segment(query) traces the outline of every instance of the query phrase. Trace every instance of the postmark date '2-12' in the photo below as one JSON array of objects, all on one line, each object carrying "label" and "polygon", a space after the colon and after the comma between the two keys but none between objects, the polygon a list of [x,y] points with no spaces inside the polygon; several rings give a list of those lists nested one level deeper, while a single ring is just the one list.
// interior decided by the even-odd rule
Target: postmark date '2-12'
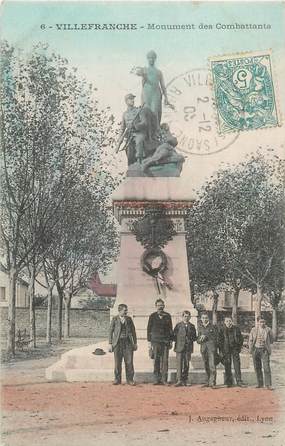
[{"label": "postmark date '2-12'", "polygon": [[167,92],[169,100],[174,106],[173,109],[166,109],[163,114],[162,121],[168,123],[178,140],[178,146],[181,151],[187,154],[196,155],[208,155],[213,154],[225,149],[233,144],[238,137],[238,133],[229,135],[221,134],[217,131],[217,126],[213,101],[213,96],[210,81],[209,72],[205,69],[193,69],[174,78],[167,86]]}]

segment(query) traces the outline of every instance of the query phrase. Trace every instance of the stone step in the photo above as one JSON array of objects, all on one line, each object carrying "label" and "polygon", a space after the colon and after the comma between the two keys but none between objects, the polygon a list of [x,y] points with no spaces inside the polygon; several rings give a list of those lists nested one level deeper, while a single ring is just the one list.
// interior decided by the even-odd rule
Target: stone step
[{"label": "stone step", "polygon": [[[114,360],[113,353],[108,353],[108,343],[107,341],[74,349],[64,353],[59,361],[46,369],[46,378],[50,381],[104,381],[111,382],[113,379]],[[153,382],[153,360],[150,359],[148,353],[148,345],[146,341],[140,341],[138,350],[134,354],[135,378],[137,382]],[[200,384],[206,381],[206,378],[202,359],[200,353],[194,352],[191,359],[189,378],[190,382],[194,384]],[[255,381],[255,377],[249,355],[241,355],[242,375],[244,381],[252,385]],[[175,382],[176,378],[176,361],[175,352],[171,349],[169,360],[169,382]],[[220,363],[217,368],[217,384],[223,384],[224,380],[224,368]],[[95,355],[92,353],[96,348],[100,348],[107,353],[103,355]]]},{"label": "stone step", "polygon": [[[46,377],[51,381],[82,382],[112,382],[114,378],[113,370],[75,369],[63,369],[58,369],[50,370]],[[135,381],[138,383],[153,383],[153,375],[152,371],[140,370],[136,370],[135,375]],[[206,382],[206,375],[204,371],[200,370],[193,370],[189,372],[189,382],[192,384],[202,384]],[[253,385],[256,383],[253,369],[242,373],[243,381],[249,385]],[[217,370],[217,379],[216,381],[217,385],[224,385],[224,370]],[[172,384],[176,382],[176,370],[169,370],[168,377],[168,382]],[[125,381],[124,372],[121,380]]]},{"label": "stone step", "polygon": [[[62,355],[62,360],[64,360],[66,368],[73,369],[79,368],[82,369],[91,369],[103,367],[109,369],[113,369],[114,358],[113,357],[113,353],[108,352],[108,345],[106,341],[99,344],[90,345],[86,347],[78,348],[67,352]],[[136,369],[145,368],[153,368],[153,362],[149,357],[147,341],[141,341],[139,344],[138,349],[134,354],[134,363]],[[194,352],[191,357],[191,361],[190,368],[195,369],[203,369],[204,367],[202,358],[200,353]],[[245,354],[240,355],[242,369],[246,369],[250,367],[251,363],[250,356]],[[176,355],[174,351],[170,349],[169,356],[169,368],[176,368]],[[101,348],[107,354],[101,355],[94,355],[93,353],[96,348]],[[223,368],[222,364],[218,364],[218,368]]]},{"label": "stone step", "polygon": [[[66,368],[71,369],[78,369],[76,368],[85,369],[83,368],[89,369],[104,368],[113,370],[114,364],[114,360],[113,353],[107,353],[101,356],[94,355],[90,352],[84,355],[77,355],[74,353],[70,352],[70,354],[63,358],[64,362]],[[153,365],[153,360],[150,359],[148,354],[142,355],[138,353],[134,353],[134,364],[136,369],[144,368],[148,368],[152,369]],[[203,362],[202,358],[200,354],[193,354],[191,358],[190,368],[198,370],[204,368]],[[250,367],[250,357],[243,355],[241,357],[241,369],[246,369]],[[169,368],[176,368],[176,358],[175,354],[170,354],[169,359]],[[217,368],[223,369],[223,365],[219,364]]]}]

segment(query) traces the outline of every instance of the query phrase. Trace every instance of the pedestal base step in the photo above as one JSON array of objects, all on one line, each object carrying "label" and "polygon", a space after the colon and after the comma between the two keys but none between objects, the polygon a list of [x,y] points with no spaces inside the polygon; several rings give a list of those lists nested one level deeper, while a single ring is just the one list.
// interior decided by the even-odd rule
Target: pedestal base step
[{"label": "pedestal base step", "polygon": [[[114,359],[113,354],[108,352],[108,342],[102,342],[100,343],[91,345],[71,350],[63,354],[60,360],[45,370],[46,377],[49,381],[88,382],[112,382],[114,378]],[[138,383],[149,383],[153,382],[153,362],[148,355],[148,345],[146,341],[139,341],[138,351],[134,352],[135,381]],[[193,353],[189,373],[189,382],[192,384],[202,384],[206,382],[206,375],[203,366],[203,362],[200,353]],[[242,375],[243,381],[249,384],[255,384],[255,375],[250,363],[250,359],[248,355],[241,355]],[[172,383],[176,382],[176,361],[175,352],[171,349],[169,361],[168,381]],[[224,369],[222,365],[217,366],[217,385],[222,385],[224,382]],[[107,354],[99,355],[93,354],[96,348],[102,349]],[[123,381],[125,381],[124,374]]]}]

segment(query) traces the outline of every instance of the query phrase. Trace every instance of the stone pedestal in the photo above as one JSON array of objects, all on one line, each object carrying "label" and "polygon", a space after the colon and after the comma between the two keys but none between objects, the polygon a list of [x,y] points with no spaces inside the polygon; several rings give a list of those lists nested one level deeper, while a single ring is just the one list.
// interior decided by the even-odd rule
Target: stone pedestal
[{"label": "stone pedestal", "polygon": [[[135,381],[140,382],[151,382],[153,378],[153,360],[149,359],[146,337],[146,328],[149,315],[155,310],[154,303],[159,296],[166,302],[166,309],[172,316],[173,326],[181,319],[182,311],[188,309],[192,315],[191,322],[197,326],[197,313],[192,304],[189,282],[185,237],[185,224],[186,211],[193,204],[193,200],[189,197],[189,187],[181,182],[181,178],[144,178],[128,177],[113,195],[113,206],[114,212],[120,224],[120,232],[121,242],[117,278],[117,298],[111,314],[117,314],[118,304],[123,303],[128,304],[129,314],[133,317],[138,336],[138,349],[134,354]],[[167,279],[172,285],[171,289],[164,289],[159,293],[154,279],[143,271],[141,265],[141,257],[143,253],[143,247],[136,240],[131,231],[132,221],[143,216],[147,207],[157,207],[166,208],[166,215],[173,220],[177,233],[164,249],[168,262]],[[74,349],[62,355],[61,359],[46,370],[47,380],[58,381],[112,381],[114,374],[114,361],[113,354],[108,352],[108,344],[106,340],[105,342]],[[198,345],[195,341],[189,376],[190,382],[197,384],[204,383],[206,378]],[[248,355],[242,355],[241,362],[243,379],[249,383],[253,383],[255,378]],[[170,349],[168,382],[175,382],[176,376],[176,359],[174,351]],[[222,384],[224,380],[224,369],[220,365],[217,370],[217,384]],[[102,348],[106,354],[99,356],[91,354],[97,348]]]},{"label": "stone pedestal", "polygon": [[[121,226],[120,233],[121,241],[117,272],[117,297],[112,313],[117,315],[117,306],[122,303],[128,305],[129,315],[133,317],[139,338],[145,339],[148,316],[155,310],[155,299],[162,298],[165,302],[167,311],[171,314],[174,326],[181,318],[182,310],[191,310],[192,320],[195,325],[197,313],[192,304],[189,281],[185,236],[185,219],[188,208],[192,206],[193,201],[186,192],[180,178],[142,178],[130,177],[125,180],[113,195],[113,210]],[[177,234],[172,239],[163,249],[167,257],[168,268],[165,274],[172,288],[162,287],[158,288],[156,280],[142,270],[141,259],[144,249],[141,244],[137,242],[131,228],[134,221],[144,216],[147,208],[164,208],[166,217],[172,219]]]}]

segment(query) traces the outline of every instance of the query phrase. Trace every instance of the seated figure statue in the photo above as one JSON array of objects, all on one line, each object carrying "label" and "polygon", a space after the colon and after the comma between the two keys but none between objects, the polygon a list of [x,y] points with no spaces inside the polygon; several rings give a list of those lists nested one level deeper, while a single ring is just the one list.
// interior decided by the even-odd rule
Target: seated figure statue
[{"label": "seated figure statue", "polygon": [[152,166],[164,164],[169,163],[173,163],[182,164],[185,160],[184,156],[177,153],[175,149],[178,143],[177,138],[171,134],[168,124],[164,123],[160,126],[161,130],[161,143],[157,147],[152,155],[144,159],[142,163],[142,169],[144,173],[147,173],[148,169]]}]

